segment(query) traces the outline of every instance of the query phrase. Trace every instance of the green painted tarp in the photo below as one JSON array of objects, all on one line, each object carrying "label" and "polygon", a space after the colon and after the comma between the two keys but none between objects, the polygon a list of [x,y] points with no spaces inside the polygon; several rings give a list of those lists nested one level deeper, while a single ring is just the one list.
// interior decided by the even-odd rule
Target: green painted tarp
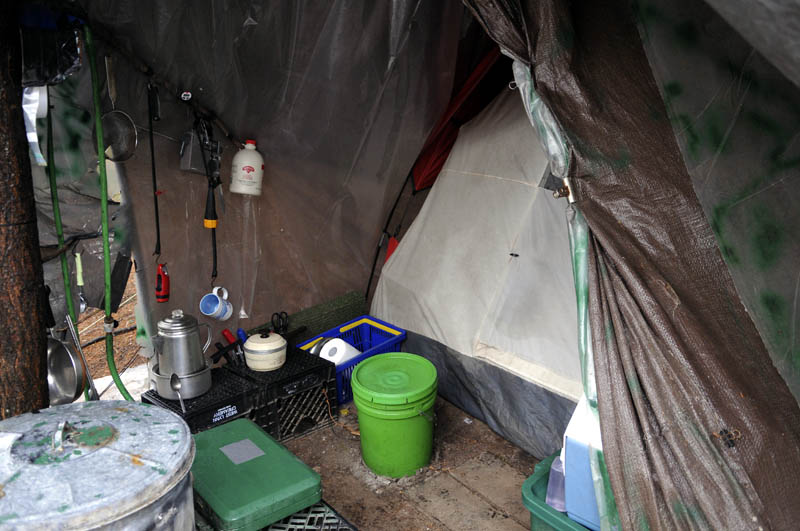
[{"label": "green painted tarp", "polygon": [[[800,409],[786,382],[797,391],[795,320],[796,288],[792,285],[798,264],[796,150],[792,144],[799,91],[710,8],[684,2],[644,2],[632,7],[622,0],[590,2],[466,0],[485,28],[509,55],[530,66],[535,89],[558,121],[570,150],[569,177],[577,207],[588,223],[588,307],[605,462],[619,513],[619,524],[626,529],[792,529],[800,518],[800,501],[785,494],[794,491],[800,468]],[[605,519],[603,527],[614,527],[614,519]]]}]

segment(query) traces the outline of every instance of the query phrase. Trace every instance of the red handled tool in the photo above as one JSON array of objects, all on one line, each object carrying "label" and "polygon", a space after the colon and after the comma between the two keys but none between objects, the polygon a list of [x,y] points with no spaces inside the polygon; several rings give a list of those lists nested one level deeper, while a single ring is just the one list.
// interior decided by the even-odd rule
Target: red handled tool
[{"label": "red handled tool", "polygon": [[166,302],[169,300],[170,288],[170,279],[166,264],[158,264],[156,280],[156,286],[155,290],[156,294],[156,301],[160,303]]},{"label": "red handled tool", "polygon": [[223,329],[222,334],[225,339],[228,343],[228,344],[232,344],[236,342],[238,340],[237,339],[230,330],[226,329]]}]

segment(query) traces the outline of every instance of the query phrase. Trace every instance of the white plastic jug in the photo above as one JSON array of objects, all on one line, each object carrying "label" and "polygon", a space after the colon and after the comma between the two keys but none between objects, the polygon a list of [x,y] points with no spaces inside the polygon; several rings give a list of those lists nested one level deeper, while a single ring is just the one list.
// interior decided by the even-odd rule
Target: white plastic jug
[{"label": "white plastic jug", "polygon": [[261,192],[264,165],[262,156],[256,149],[256,142],[253,140],[246,140],[245,147],[237,152],[233,157],[231,181],[230,191],[234,193],[259,196]]}]

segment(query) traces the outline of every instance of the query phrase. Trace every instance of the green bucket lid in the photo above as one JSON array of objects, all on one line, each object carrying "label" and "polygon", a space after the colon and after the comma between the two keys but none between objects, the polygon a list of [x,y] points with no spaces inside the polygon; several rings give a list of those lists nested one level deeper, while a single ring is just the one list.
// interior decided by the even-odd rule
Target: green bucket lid
[{"label": "green bucket lid", "polygon": [[436,392],[438,380],[435,366],[425,358],[414,354],[396,352],[376,355],[366,359],[357,365],[351,376],[351,383],[354,395],[365,401],[386,405],[398,405],[416,402],[425,398]]}]

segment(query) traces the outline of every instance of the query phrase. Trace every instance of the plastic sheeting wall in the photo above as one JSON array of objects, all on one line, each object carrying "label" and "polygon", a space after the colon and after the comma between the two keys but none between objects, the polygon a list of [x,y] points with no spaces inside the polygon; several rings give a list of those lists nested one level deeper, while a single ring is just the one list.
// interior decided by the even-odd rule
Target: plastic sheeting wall
[{"label": "plastic sheeting wall", "polygon": [[[639,20],[647,55],[670,113],[670,118],[697,195],[711,224],[739,294],[755,323],[773,361],[795,396],[800,401],[800,210],[800,145],[797,141],[797,125],[800,120],[800,91],[710,8],[687,1],[651,1],[640,3]],[[761,10],[760,16],[769,17],[769,11]]]},{"label": "plastic sheeting wall", "polygon": [[[91,89],[88,65],[84,59],[84,68],[58,85],[50,87],[50,100],[54,137],[53,144],[58,195],[65,239],[77,235],[99,231],[101,227],[100,210],[100,193],[97,150],[93,137],[93,117],[91,113]],[[66,252],[74,305],[78,309],[79,293],[76,281],[74,252],[81,253],[85,282],[84,293],[89,307],[100,307],[104,296],[102,237],[97,237],[80,241]],[[129,258],[135,239],[129,204],[121,202],[120,189],[126,195],[125,165],[107,161],[109,190],[115,190],[115,202],[109,202],[109,219],[112,262],[120,253]],[[31,164],[36,204],[40,246],[57,246],[49,182],[46,167],[35,164],[33,160]],[[51,304],[58,328],[63,328],[62,320],[67,313],[60,259],[57,257],[44,263],[45,282],[51,289]],[[37,132],[42,149],[46,151],[46,119],[37,119]]]},{"label": "plastic sheeting wall", "polygon": [[[235,316],[223,326],[248,328],[268,321],[272,311],[301,309],[364,285],[384,216],[428,133],[449,99],[464,8],[455,0],[441,2],[354,3],[350,2],[235,3],[221,2],[84,2],[90,21],[105,28],[131,52],[176,86],[193,91],[196,99],[223,119],[238,138],[255,138],[266,164],[263,196],[249,200],[229,193],[230,159],[236,148],[226,143],[222,170],[225,210],[218,205],[219,284],[229,289]],[[178,170],[179,135],[193,127],[191,110],[162,88],[162,120],[155,125],[162,236],[162,261],[167,262],[173,280],[170,303],[158,305],[151,299],[155,273],[153,212],[149,154],[144,127],[147,123],[146,78],[120,59],[117,63],[118,107],[130,113],[140,128],[140,144],[134,157],[125,163],[139,244],[134,248],[139,278],[139,293],[151,315],[149,327],[176,306],[197,315],[199,298],[211,288],[209,232],[201,227],[207,185],[203,176]],[[243,304],[250,319],[237,319]]]},{"label": "plastic sheeting wall", "polygon": [[566,204],[537,186],[547,164],[517,91],[506,91],[478,116],[462,128],[452,152],[420,212],[382,272],[372,306],[372,314],[433,339],[462,354],[482,358],[552,392],[576,401],[581,391],[576,322],[576,305],[564,209]]},{"label": "plastic sheeting wall", "polygon": [[[800,469],[800,409],[773,365],[739,298],[681,156],[670,119],[649,66],[629,2],[612,0],[569,4],[558,1],[469,1],[492,36],[522,62],[532,65],[536,88],[563,128],[570,148],[570,188],[591,232],[588,253],[590,322],[604,454],[623,528],[748,529],[757,527],[783,529],[796,527],[800,505],[787,496]],[[681,24],[673,29],[692,39],[698,28]],[[702,74],[695,73],[691,87],[702,82]]]}]

